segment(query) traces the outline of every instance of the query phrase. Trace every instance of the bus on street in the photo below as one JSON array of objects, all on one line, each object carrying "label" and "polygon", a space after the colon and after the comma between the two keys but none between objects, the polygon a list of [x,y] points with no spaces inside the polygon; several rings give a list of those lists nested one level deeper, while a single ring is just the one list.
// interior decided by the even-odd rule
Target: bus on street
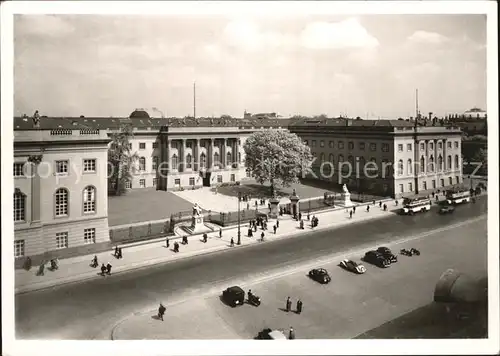
[{"label": "bus on street", "polygon": [[402,213],[407,214],[413,214],[417,212],[425,212],[430,210],[431,208],[431,200],[427,197],[421,197],[419,198],[406,198],[403,200],[403,204]]}]

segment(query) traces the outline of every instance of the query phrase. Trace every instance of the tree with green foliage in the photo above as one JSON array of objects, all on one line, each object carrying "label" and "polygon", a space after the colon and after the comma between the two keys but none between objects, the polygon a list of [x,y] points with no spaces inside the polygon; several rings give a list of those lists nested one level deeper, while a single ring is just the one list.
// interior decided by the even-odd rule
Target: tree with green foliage
[{"label": "tree with green foliage", "polygon": [[299,175],[310,168],[313,160],[310,149],[296,134],[281,130],[271,130],[257,131],[248,137],[244,145],[245,157],[245,164],[252,177],[255,178],[258,183],[263,184],[268,181],[270,185],[271,196],[275,197],[275,190],[276,186],[282,186],[287,187],[299,181]]},{"label": "tree with green foliage", "polygon": [[487,172],[488,164],[488,157],[487,150],[486,148],[482,148],[478,150],[473,158],[472,162],[479,164],[480,163],[481,165],[478,171],[479,172],[483,173]]},{"label": "tree with green foliage", "polygon": [[111,134],[112,141],[108,150],[108,167],[110,171],[108,175],[109,187],[108,194],[120,195],[126,192],[125,183],[131,180],[132,176],[131,172],[135,164],[139,157],[137,153],[132,153],[131,148],[130,141],[133,137],[133,129],[131,125],[125,125],[120,128],[120,130]]}]

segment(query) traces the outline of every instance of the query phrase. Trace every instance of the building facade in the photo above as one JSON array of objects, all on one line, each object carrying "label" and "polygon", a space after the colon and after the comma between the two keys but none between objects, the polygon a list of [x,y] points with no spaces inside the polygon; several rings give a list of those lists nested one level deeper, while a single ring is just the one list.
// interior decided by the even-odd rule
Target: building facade
[{"label": "building facade", "polygon": [[412,122],[401,120],[361,120],[333,119],[317,120],[306,119],[290,124],[289,130],[299,135],[310,148],[315,159],[309,178],[330,181],[339,185],[346,184],[350,190],[363,194],[376,194],[386,196],[400,197],[426,191],[441,189],[462,183],[461,130],[457,127],[432,126],[415,128]]},{"label": "building facade", "polygon": [[107,197],[107,154],[109,139],[106,132],[64,122],[58,122],[48,119],[43,120],[35,128],[31,119],[19,118],[14,120],[14,213],[15,239],[14,243],[15,257],[20,257],[40,254],[53,250],[109,241]]}]

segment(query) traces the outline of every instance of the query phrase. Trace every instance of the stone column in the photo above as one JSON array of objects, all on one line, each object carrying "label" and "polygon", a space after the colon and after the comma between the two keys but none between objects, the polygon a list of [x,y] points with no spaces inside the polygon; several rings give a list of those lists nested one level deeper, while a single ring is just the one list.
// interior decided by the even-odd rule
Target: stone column
[{"label": "stone column", "polygon": [[168,168],[168,172],[170,173],[172,169],[172,141],[173,140],[169,139],[167,141],[167,156]]},{"label": "stone column", "polygon": [[[448,172],[448,162],[447,153],[447,149],[446,145],[447,145],[446,139],[444,139],[442,140],[443,144],[443,172]],[[445,184],[446,186],[446,182],[445,180]]]},{"label": "stone column", "polygon": [[179,151],[179,172],[184,172],[185,170],[185,160],[186,144],[186,140],[184,139],[180,139],[181,143]]},{"label": "stone column", "polygon": [[213,159],[214,151],[213,153],[214,144],[214,140],[212,137],[208,143],[207,154],[207,171],[212,171],[213,169]]},{"label": "stone column", "polygon": [[227,140],[228,139],[224,138],[222,140],[221,148],[221,152],[220,157],[221,155],[221,164],[223,168],[224,169],[225,169],[227,164],[226,160]]},{"label": "stone column", "polygon": [[232,167],[234,168],[238,168],[239,167],[238,160],[238,139],[236,138],[233,139],[232,148],[233,163]]},{"label": "stone column", "polygon": [[200,140],[198,139],[193,140],[195,141],[193,145],[193,160],[194,164],[193,165],[193,169],[194,171],[198,171],[200,170],[199,166],[200,158],[199,160],[200,144]]}]

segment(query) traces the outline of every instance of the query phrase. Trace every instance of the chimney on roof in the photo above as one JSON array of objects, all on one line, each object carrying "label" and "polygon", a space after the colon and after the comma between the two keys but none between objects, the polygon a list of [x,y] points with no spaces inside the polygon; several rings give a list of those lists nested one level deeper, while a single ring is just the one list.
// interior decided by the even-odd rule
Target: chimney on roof
[{"label": "chimney on roof", "polygon": [[33,126],[36,128],[40,128],[40,116],[38,110],[36,110],[34,114],[32,119],[33,121]]}]

